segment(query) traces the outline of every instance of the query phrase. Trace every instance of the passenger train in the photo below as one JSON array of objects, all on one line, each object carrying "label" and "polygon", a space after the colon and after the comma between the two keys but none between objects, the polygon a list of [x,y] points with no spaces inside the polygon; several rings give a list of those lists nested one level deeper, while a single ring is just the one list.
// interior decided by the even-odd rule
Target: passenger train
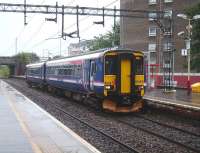
[{"label": "passenger train", "polygon": [[76,100],[83,100],[84,97],[92,96],[101,99],[103,109],[108,110],[114,112],[135,112],[139,111],[143,107],[144,83],[143,57],[143,53],[140,51],[135,51],[127,49],[107,49],[80,55],[68,57],[56,60],[26,65],[26,80],[29,85],[34,85],[47,88],[47,90],[51,92],[55,92],[62,91],[67,97],[71,97]]}]

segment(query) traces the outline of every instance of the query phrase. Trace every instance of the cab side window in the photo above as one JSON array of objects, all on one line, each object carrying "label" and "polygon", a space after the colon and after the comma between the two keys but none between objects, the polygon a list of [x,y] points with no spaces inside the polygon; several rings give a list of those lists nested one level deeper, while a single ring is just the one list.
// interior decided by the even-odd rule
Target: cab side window
[{"label": "cab side window", "polygon": [[95,75],[97,70],[95,61],[92,61],[91,64],[91,75]]}]

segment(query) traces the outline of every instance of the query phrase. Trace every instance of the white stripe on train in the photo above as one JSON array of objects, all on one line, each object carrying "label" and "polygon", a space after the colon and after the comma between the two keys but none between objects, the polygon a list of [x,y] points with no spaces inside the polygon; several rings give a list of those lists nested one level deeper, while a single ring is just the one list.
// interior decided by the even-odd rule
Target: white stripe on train
[{"label": "white stripe on train", "polygon": [[[64,82],[71,83],[81,84],[82,81],[73,80],[67,79],[63,79],[59,80],[58,78],[47,78],[47,80],[60,81]],[[102,82],[94,82],[93,85],[96,86],[103,87],[104,85],[104,83]]]}]

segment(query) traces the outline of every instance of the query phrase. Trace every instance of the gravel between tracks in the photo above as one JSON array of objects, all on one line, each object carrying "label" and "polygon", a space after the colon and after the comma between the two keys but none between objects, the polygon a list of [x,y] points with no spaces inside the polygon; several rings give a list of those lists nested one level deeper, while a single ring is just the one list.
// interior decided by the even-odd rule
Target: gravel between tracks
[{"label": "gravel between tracks", "polygon": [[[68,112],[83,120],[93,126],[119,140],[135,148],[141,152],[146,152],[151,153],[160,152],[164,153],[173,152],[178,152],[182,153],[187,152],[192,152],[191,150],[187,150],[182,147],[144,132],[138,129],[130,128],[130,126],[123,124],[119,122],[111,115],[93,111],[88,107],[80,105],[65,98],[55,97],[47,93],[42,92],[37,90],[33,88],[28,88],[26,84],[23,80],[9,79],[7,82],[17,89],[36,103],[42,107],[74,131],[101,151],[104,152],[128,152],[125,149],[120,147],[115,143],[107,138],[104,137],[98,133],[83,125],[79,122],[69,117],[64,117],[62,113],[57,110],[50,105],[49,104],[50,102],[59,104]],[[139,126],[142,126],[158,132],[162,132],[166,136],[172,136],[176,140],[180,140],[189,145],[193,147],[199,148],[199,138],[195,139],[195,137],[185,136],[178,131],[171,131],[170,129],[166,129],[166,127],[160,127],[152,124],[141,119],[139,120],[131,115],[130,116],[126,116],[126,120]],[[172,123],[176,126],[185,128],[186,127],[193,131],[199,131],[200,128],[198,122],[194,121],[196,126],[193,125],[191,121],[185,120],[176,124],[172,118]],[[170,123],[171,118],[169,118],[165,115],[158,118],[156,116],[159,114],[153,115],[152,113],[148,116],[148,113],[144,115],[149,117],[155,118],[164,122],[163,119]]]}]

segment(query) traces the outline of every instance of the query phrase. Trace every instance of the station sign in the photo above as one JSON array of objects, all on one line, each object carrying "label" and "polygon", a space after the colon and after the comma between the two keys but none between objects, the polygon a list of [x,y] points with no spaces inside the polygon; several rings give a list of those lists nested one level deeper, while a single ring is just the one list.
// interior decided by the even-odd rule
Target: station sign
[{"label": "station sign", "polygon": [[187,56],[187,49],[181,49],[181,55],[183,56]]}]

